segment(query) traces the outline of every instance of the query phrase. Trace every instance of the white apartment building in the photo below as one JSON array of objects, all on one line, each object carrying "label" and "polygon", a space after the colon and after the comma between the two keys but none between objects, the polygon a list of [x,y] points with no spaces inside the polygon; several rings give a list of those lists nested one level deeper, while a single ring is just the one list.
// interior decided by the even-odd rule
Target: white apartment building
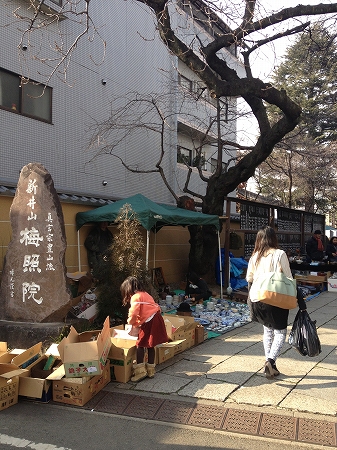
[{"label": "white apartment building", "polygon": [[[68,18],[29,33],[21,40],[27,21],[13,17],[13,11],[24,17],[33,15],[28,0],[14,0],[10,2],[1,2],[0,31],[2,45],[0,69],[0,118],[1,124],[0,185],[15,187],[22,167],[31,162],[41,162],[51,174],[58,192],[81,197],[111,199],[124,198],[139,192],[155,201],[174,203],[173,199],[157,173],[137,174],[127,171],[121,163],[120,158],[133,169],[152,170],[159,157],[160,136],[141,129],[124,139],[113,151],[120,159],[106,154],[94,157],[97,149],[87,150],[94,123],[106,120],[112,107],[111,100],[135,93],[140,97],[164,95],[168,126],[165,132],[165,155],[162,163],[168,181],[178,195],[182,194],[186,172],[184,161],[193,162],[210,122],[217,116],[217,105],[192,71],[179,62],[177,57],[169,53],[156,32],[154,20],[146,6],[132,1],[104,1],[104,9],[101,2],[92,0],[90,14],[99,34],[81,38],[66,70],[66,84],[58,73],[48,80],[54,55],[50,48],[60,44],[61,38],[69,45],[83,29]],[[207,27],[207,17],[198,12],[200,19],[191,20],[191,5],[185,1],[174,5],[176,25],[187,42],[196,32],[203,39],[212,39],[212,33],[223,30],[226,25],[219,21],[219,30]],[[221,127],[228,138],[235,139],[235,101],[221,101],[222,118]],[[216,124],[214,124],[208,138],[201,149],[206,176],[212,171],[216,149]],[[191,180],[190,189],[203,193],[206,188],[195,170]],[[57,11],[63,0],[45,0],[46,5]],[[232,60],[234,66],[240,67],[234,55],[228,52],[225,57]],[[20,86],[20,74],[31,81]],[[203,4],[199,0],[192,5],[195,11]],[[228,150],[223,159],[230,157],[232,149]],[[39,97],[45,82],[47,86],[43,95]],[[85,2],[76,7],[79,12]],[[45,58],[44,65],[37,58]],[[102,41],[106,42],[105,50]]]}]

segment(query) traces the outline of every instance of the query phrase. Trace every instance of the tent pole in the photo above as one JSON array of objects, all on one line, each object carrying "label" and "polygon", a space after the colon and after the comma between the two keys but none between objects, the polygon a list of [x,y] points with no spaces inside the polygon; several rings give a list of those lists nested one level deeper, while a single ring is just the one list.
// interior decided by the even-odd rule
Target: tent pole
[{"label": "tent pole", "polygon": [[149,244],[150,230],[147,230],[147,236],[146,253],[146,270],[148,270],[149,258]]},{"label": "tent pole", "polygon": [[156,240],[157,232],[156,227],[155,225],[154,236],[154,241],[153,258],[153,268],[157,267],[156,266]]},{"label": "tent pole", "polygon": [[81,272],[81,259],[80,244],[80,240],[79,229],[77,232],[77,238],[78,254],[78,271]]},{"label": "tent pole", "polygon": [[223,286],[222,269],[221,252],[220,234],[219,230],[217,230],[218,238],[218,244],[219,260],[220,278],[220,298],[223,299]]}]

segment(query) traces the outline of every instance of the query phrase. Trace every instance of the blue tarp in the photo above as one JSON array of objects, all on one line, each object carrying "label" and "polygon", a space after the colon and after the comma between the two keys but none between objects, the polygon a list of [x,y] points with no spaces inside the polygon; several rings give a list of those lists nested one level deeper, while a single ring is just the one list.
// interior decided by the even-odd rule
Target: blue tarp
[{"label": "blue tarp", "polygon": [[[233,290],[238,290],[248,285],[247,281],[241,277],[244,269],[248,267],[248,263],[243,257],[235,258],[233,254],[229,251],[230,261],[230,283]],[[224,249],[221,249],[222,278],[222,285],[224,285],[224,276],[226,268],[224,266]],[[216,269],[216,281],[220,286],[220,270],[219,261],[217,258]]]}]

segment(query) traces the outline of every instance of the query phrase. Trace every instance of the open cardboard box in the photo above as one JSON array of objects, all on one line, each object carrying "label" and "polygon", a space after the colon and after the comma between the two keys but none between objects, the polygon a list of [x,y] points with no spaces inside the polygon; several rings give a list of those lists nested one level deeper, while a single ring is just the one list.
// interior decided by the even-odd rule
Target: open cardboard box
[{"label": "open cardboard box", "polygon": [[65,371],[63,365],[56,369],[54,373],[47,378],[52,381],[52,387],[53,401],[79,406],[83,406],[107,385],[111,381],[110,372],[110,366],[109,361],[107,361],[101,373],[101,374],[89,377],[68,378],[64,378]]},{"label": "open cardboard box", "polygon": [[88,331],[79,334],[74,327],[71,327],[68,336],[63,339],[58,346],[59,353],[64,366],[66,378],[77,377],[99,375],[103,373],[111,344],[109,322],[109,317],[107,317],[104,323],[102,330]]},{"label": "open cardboard box", "polygon": [[7,342],[0,341],[0,359],[2,355],[7,353],[8,351]]},{"label": "open cardboard box", "polygon": [[164,315],[163,318],[165,325],[167,334],[170,339],[174,341],[175,340],[184,339],[185,333],[185,319],[186,318],[177,316],[171,315]]},{"label": "open cardboard box", "polygon": [[42,342],[40,342],[27,349],[16,349],[3,353],[0,357],[0,363],[14,364],[19,368],[29,369],[29,366],[41,357],[42,353]]},{"label": "open cardboard box", "polygon": [[186,340],[186,348],[190,348],[190,347],[195,345],[195,331],[197,324],[193,317],[172,315],[170,314],[165,314],[163,317],[168,337],[174,341],[179,340]]},{"label": "open cardboard box", "polygon": [[54,373],[54,371],[62,365],[62,362],[59,355],[56,344],[52,344],[43,356],[31,364],[29,368],[29,376],[20,379],[19,390],[19,395],[31,399],[37,400],[46,403],[50,401],[52,397],[52,381],[47,378]]},{"label": "open cardboard box", "polygon": [[108,357],[110,362],[111,380],[123,383],[127,383],[131,379],[133,362],[136,358],[136,343],[137,337],[128,336],[128,326],[120,325],[110,329],[111,337],[111,345]]}]

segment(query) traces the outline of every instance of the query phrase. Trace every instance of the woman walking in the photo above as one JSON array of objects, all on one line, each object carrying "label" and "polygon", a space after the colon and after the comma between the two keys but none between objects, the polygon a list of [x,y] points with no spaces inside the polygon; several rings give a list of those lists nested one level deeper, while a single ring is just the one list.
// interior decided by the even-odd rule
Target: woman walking
[{"label": "woman walking", "polygon": [[[260,322],[263,326],[263,343],[266,361],[264,371],[267,378],[272,379],[280,373],[276,366],[276,360],[280,354],[286,338],[289,310],[270,305],[260,302],[251,302],[248,296],[248,301],[250,308],[252,321]],[[249,290],[254,281],[260,275],[273,270],[274,264],[274,258],[278,257],[278,270],[282,271],[286,276],[292,278],[289,262],[286,253],[282,250],[278,249],[278,243],[275,231],[272,227],[267,226],[259,230],[256,237],[255,246],[252,256],[249,261],[246,278]],[[298,304],[301,310],[306,310],[306,305],[300,290],[298,288],[297,293]]]}]

